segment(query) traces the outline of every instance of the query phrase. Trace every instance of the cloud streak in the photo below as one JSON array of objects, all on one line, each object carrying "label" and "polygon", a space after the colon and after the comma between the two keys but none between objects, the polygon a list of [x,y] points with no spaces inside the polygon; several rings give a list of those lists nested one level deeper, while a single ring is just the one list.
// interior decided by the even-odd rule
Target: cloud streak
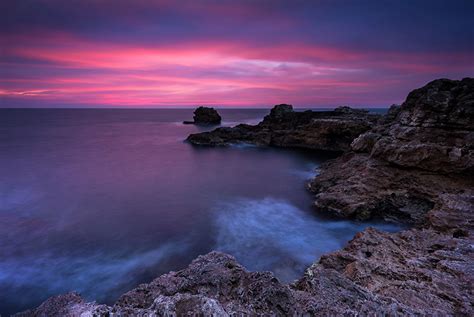
[{"label": "cloud streak", "polygon": [[[190,106],[202,103],[219,106],[270,106],[275,103],[289,102],[302,107],[347,104],[358,106],[385,106],[402,100],[409,90],[437,77],[459,78],[474,75],[472,38],[474,26],[463,11],[473,4],[458,0],[447,9],[441,1],[424,8],[425,3],[416,1],[410,12],[404,12],[406,5],[387,2],[388,8],[372,3],[355,5],[339,2],[310,4],[303,2],[212,2],[207,1],[175,3],[166,1],[113,1],[81,1],[76,3],[55,1],[7,2],[3,4],[1,30],[0,83],[0,107],[43,106],[131,106],[139,107]],[[382,19],[399,17],[402,12],[409,16],[401,18],[404,24]],[[444,18],[442,25],[433,22],[442,14]],[[353,9],[352,13],[343,13],[342,9]],[[408,18],[420,18],[417,23]]]}]

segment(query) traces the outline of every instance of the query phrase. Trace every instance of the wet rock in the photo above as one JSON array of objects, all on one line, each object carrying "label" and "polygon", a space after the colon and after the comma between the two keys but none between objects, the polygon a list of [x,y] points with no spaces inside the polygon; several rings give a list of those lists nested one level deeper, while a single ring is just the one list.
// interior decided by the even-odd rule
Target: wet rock
[{"label": "wet rock", "polygon": [[345,151],[350,149],[350,145],[354,138],[371,128],[373,124],[379,121],[381,116],[369,113],[363,110],[357,110],[346,107],[341,107],[331,111],[308,111],[300,112],[294,111],[291,105],[282,104],[274,106],[270,113],[257,125],[247,125],[243,124],[230,128],[219,128],[209,132],[192,134],[186,139],[191,143],[197,145],[223,146],[238,143],[248,143],[260,145],[283,147],[292,147],[330,151]]},{"label": "wet rock", "polygon": [[185,121],[182,123],[187,124],[210,125],[216,125],[221,123],[221,117],[217,111],[213,108],[200,106],[194,111],[194,115],[193,117],[194,121]]}]

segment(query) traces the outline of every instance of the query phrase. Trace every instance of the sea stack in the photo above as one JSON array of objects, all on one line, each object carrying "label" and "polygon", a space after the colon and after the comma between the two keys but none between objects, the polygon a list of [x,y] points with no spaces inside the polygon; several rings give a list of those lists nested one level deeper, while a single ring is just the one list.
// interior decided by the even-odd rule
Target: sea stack
[{"label": "sea stack", "polygon": [[193,121],[185,121],[182,123],[187,124],[208,125],[217,125],[221,123],[221,117],[219,114],[214,108],[210,107],[199,106],[194,112]]}]

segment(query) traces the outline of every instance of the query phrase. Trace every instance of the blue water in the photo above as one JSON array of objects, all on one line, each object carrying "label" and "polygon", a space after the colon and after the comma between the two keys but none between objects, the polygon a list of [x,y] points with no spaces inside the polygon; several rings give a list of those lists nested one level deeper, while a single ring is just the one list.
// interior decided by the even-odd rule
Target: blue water
[{"label": "blue water", "polygon": [[[342,247],[358,231],[369,225],[345,221],[324,220],[312,208],[312,198],[304,186],[319,164],[330,157],[319,153],[247,146],[223,148],[197,148],[183,142],[187,135],[205,129],[190,125],[182,125],[180,121],[192,119],[192,110],[109,110],[101,109],[12,110],[2,109],[0,116],[0,313],[7,314],[35,306],[50,296],[70,291],[78,291],[87,299],[111,304],[122,293],[165,272],[184,268],[195,257],[215,249],[231,253],[250,270],[271,270],[282,280],[288,282],[300,276],[304,270],[322,254]],[[240,122],[257,123],[269,110],[230,110],[221,110],[225,126]],[[392,231],[400,228],[385,224],[377,227]]]}]

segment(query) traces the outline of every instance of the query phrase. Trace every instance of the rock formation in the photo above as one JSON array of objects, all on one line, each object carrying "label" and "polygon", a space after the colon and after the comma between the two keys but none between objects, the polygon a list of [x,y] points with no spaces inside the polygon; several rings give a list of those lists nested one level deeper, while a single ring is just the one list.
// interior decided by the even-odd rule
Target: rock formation
[{"label": "rock formation", "polygon": [[352,145],[352,151],[326,164],[308,187],[315,193],[315,204],[318,210],[338,216],[364,220],[374,218],[415,224],[414,228],[393,235],[370,230],[360,233],[344,250],[321,258],[320,265],[337,270],[361,286],[380,295],[388,296],[412,308],[421,309],[426,315],[473,315],[474,255],[474,172],[474,78],[458,81],[442,79],[434,81],[425,86],[410,93],[401,108],[393,108],[385,122],[355,139]]},{"label": "rock formation", "polygon": [[[289,285],[282,284],[269,272],[248,272],[229,255],[217,252],[198,257],[186,269],[166,274],[125,294],[112,306],[88,303],[75,293],[50,298],[36,309],[25,312],[21,316],[41,316],[95,314],[178,316],[185,315],[223,316],[232,315],[251,315],[280,316],[297,315],[336,316],[474,316],[474,181],[473,168],[474,78],[461,81],[437,80],[412,92],[401,106],[393,106],[385,117],[377,120],[378,124],[353,140],[351,150],[325,165],[308,187],[315,193],[317,210],[335,215],[363,220],[375,218],[412,224],[412,228],[396,233],[386,233],[370,228],[359,233],[341,250],[323,256],[307,270],[302,278]],[[327,142],[295,140],[284,134],[298,126],[321,131],[321,122],[339,120],[369,115],[365,113],[354,114],[354,110],[343,108],[329,114],[319,115],[293,112],[290,105],[278,105],[260,125],[222,130],[218,129],[208,134],[198,134],[205,144],[247,141],[271,145],[317,144],[321,147],[330,148]]]},{"label": "rock formation", "polygon": [[256,125],[241,124],[231,128],[227,127],[218,128],[209,132],[192,134],[186,139],[193,144],[200,145],[222,146],[237,143],[246,143],[282,147],[292,147],[331,151],[345,151],[350,149],[350,145],[354,138],[368,130],[382,118],[378,115],[371,114],[364,110],[358,110],[347,107],[340,107],[332,111],[310,111],[298,112],[294,111],[291,105],[282,104],[274,106],[269,115],[265,117],[263,121]]},{"label": "rock formation", "polygon": [[213,108],[200,106],[194,112],[193,121],[185,121],[182,123],[187,124],[209,125],[216,125],[221,123],[221,117],[217,111]]},{"label": "rock formation", "polygon": [[395,118],[361,135],[352,142],[352,151],[326,164],[317,178],[310,184],[310,188],[316,195],[316,204],[319,210],[324,210],[343,217],[351,217],[363,220],[375,217],[413,223],[424,223],[429,211],[434,208],[448,210],[447,206],[461,203],[472,198],[474,158],[474,79],[465,79],[461,81],[442,80],[434,81],[425,86],[410,93]]}]

